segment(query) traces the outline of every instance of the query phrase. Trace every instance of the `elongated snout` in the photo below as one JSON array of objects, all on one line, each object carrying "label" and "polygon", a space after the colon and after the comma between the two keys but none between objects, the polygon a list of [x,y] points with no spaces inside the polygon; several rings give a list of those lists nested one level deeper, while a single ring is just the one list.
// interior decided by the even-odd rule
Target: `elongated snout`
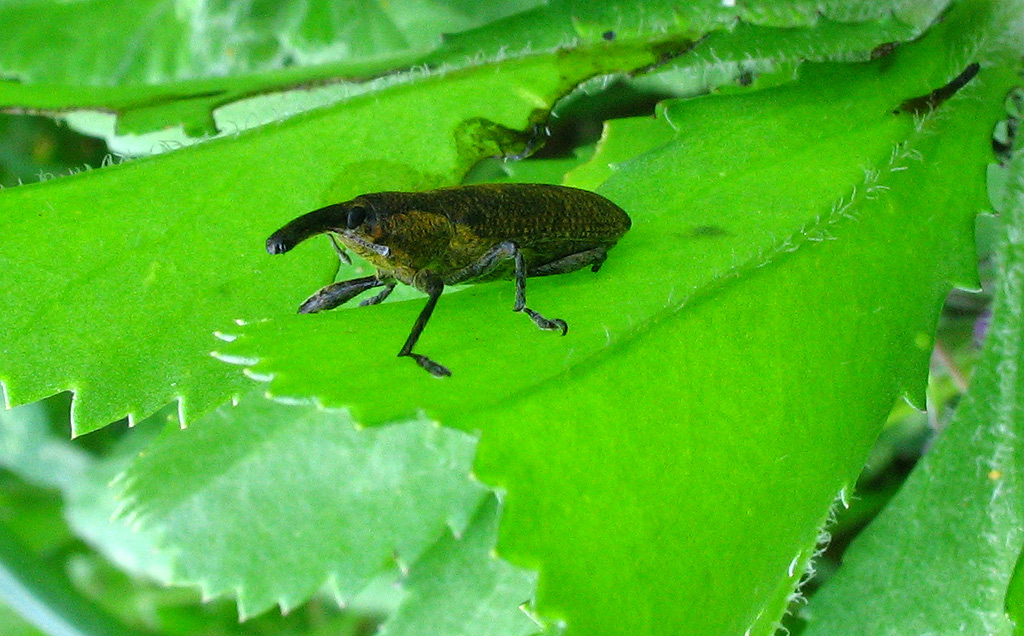
[{"label": "elongated snout", "polygon": [[339,231],[346,228],[348,217],[348,203],[330,205],[305,214],[293,220],[273,233],[266,241],[266,248],[269,254],[279,254],[287,252],[303,241],[318,234],[333,230]]}]

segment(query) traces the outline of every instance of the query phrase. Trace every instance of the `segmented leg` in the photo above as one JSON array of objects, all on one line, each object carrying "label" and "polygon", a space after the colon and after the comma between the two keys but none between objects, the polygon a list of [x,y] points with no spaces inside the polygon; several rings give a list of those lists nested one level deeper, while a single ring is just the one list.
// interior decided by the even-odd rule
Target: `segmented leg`
[{"label": "segmented leg", "polygon": [[351,265],[352,262],[349,256],[334,234],[329,234],[329,236],[335,251],[342,263],[346,265]]},{"label": "segmented leg", "polygon": [[590,265],[593,272],[597,272],[607,257],[607,248],[599,247],[569,255],[555,261],[534,268],[528,271],[527,276],[542,276],[568,273]]},{"label": "segmented leg", "polygon": [[[525,306],[525,280],[527,276],[524,257],[516,245],[509,240],[495,246],[474,263],[457,271],[445,278],[445,284],[455,284],[484,276],[504,261],[510,258],[514,259],[515,265],[516,297],[514,311],[526,313],[540,329],[552,331],[561,331],[562,335],[567,334],[567,324],[561,319],[550,320],[533,310]],[[586,265],[595,264],[599,266],[604,259],[604,249],[584,251],[578,255],[571,255],[542,268],[547,273],[560,273],[574,270]],[[560,271],[558,267],[565,268]]]},{"label": "segmented leg", "polygon": [[444,287],[444,283],[438,275],[430,270],[420,270],[414,280],[414,286],[421,291],[428,294],[428,301],[418,316],[406,341],[398,355],[400,357],[404,356],[413,358],[420,366],[436,377],[445,377],[451,375],[451,370],[423,355],[411,352],[431,316]]},{"label": "segmented leg", "polygon": [[525,285],[526,273],[525,260],[521,252],[517,248],[514,253],[515,267],[516,298],[514,307],[514,311],[526,313],[540,329],[551,331],[560,330],[563,336],[567,334],[567,323],[560,319],[547,319],[535,311],[525,307]]},{"label": "segmented leg", "polygon": [[360,302],[360,306],[366,306],[378,304],[387,298],[395,288],[396,283],[394,282],[384,283],[384,289],[376,295]]},{"label": "segmented leg", "polygon": [[[566,322],[560,319],[548,319],[526,306],[525,287],[527,272],[524,256],[513,242],[506,241],[497,245],[472,264],[448,275],[443,279],[431,270],[421,270],[414,281],[414,286],[428,295],[427,303],[421,311],[406,341],[398,355],[402,357],[411,357],[423,368],[436,377],[451,376],[450,370],[430,358],[412,351],[432,314],[445,284],[456,284],[484,276],[505,260],[512,258],[515,264],[516,299],[513,311],[526,313],[540,329],[560,332],[565,336],[568,328]],[[568,256],[530,271],[530,275],[536,276],[571,272],[588,265],[596,272],[606,258],[606,249],[595,248]],[[391,293],[394,283],[389,283],[383,291],[362,304],[377,304]]]},{"label": "segmented leg", "polygon": [[501,263],[514,256],[517,251],[515,244],[510,241],[505,241],[495,246],[473,263],[448,275],[444,279],[445,284],[453,285],[481,277],[489,273]]},{"label": "segmented leg", "polygon": [[300,306],[298,313],[307,314],[328,310],[340,306],[364,291],[386,284],[375,276],[370,276],[351,280],[338,282],[326,286],[311,296]]}]

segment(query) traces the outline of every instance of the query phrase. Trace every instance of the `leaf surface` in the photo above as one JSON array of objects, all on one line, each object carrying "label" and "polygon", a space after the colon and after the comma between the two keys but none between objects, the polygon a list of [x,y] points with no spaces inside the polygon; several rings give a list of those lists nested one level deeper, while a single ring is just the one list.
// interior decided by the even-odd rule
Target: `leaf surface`
[{"label": "leaf surface", "polygon": [[68,443],[66,439],[57,437],[52,429],[51,424],[61,411],[66,415],[68,402],[63,395],[52,400],[33,403],[14,409],[0,411],[0,466],[27,482],[43,487],[64,489],[71,487],[88,467],[90,462],[86,453]]},{"label": "leaf surface", "polygon": [[[1003,243],[998,252],[999,276],[985,348],[971,380],[971,388],[951,423],[886,508],[846,551],[842,567],[802,612],[809,622],[807,636],[830,634],[910,634],[949,633],[1007,635],[1015,632],[1011,617],[1018,621],[1021,615],[1004,604],[1024,542],[1024,423],[1024,237],[1024,156],[1018,150],[1012,164],[1002,169],[1004,186],[995,203],[1004,224]],[[1017,109],[1023,93],[1017,92]]]},{"label": "leaf surface", "polygon": [[[628,207],[636,224],[602,271],[529,282],[530,304],[571,321],[570,338],[558,340],[501,308],[512,305],[509,287],[490,285],[448,295],[422,344],[458,373],[447,386],[392,358],[419,306],[400,302],[358,311],[253,324],[227,353],[258,362],[255,375],[275,374],[272,391],[357,407],[368,422],[393,419],[425,407],[453,426],[484,431],[478,473],[509,493],[500,554],[540,573],[540,611],[580,633],[676,633],[680,624],[699,632],[768,633],[808,556],[827,504],[853,475],[894,396],[918,389],[935,312],[950,280],[970,282],[969,217],[978,206],[993,96],[1010,80],[989,68],[959,96],[922,122],[891,112],[900,101],[937,88],[986,51],[975,47],[992,28],[965,22],[961,9],[929,38],[868,66],[814,66],[799,84],[747,96],[705,99],[668,106],[680,134],[632,162],[617,161],[601,191]],[[200,363],[211,329],[232,330],[231,318],[282,316],[333,273],[333,257],[325,242],[269,262],[266,278],[251,246],[296,212],[364,190],[452,183],[480,152],[458,153],[450,144],[458,125],[480,116],[520,130],[557,89],[535,99],[537,69],[552,71],[549,86],[566,87],[546,57],[535,67],[521,60],[477,70],[490,81],[483,96],[469,88],[472,71],[395,88],[369,108],[368,98],[234,140],[84,178],[22,190],[0,222],[14,251],[1,254],[12,311],[0,332],[5,382],[13,402],[74,385],[79,433],[127,411],[139,418],[173,397],[184,396],[187,418],[246,388],[226,365],[220,374]],[[130,254],[157,254],[148,261],[97,263],[92,236],[108,255],[162,230],[168,217],[179,223],[188,246],[162,236]],[[199,566],[191,576],[237,582],[236,573],[218,563]],[[130,218],[116,228],[83,211],[83,201]],[[765,22],[793,27],[815,16],[770,14]],[[602,59],[600,67],[573,67],[576,77],[630,65]],[[211,531],[246,539],[226,513]],[[411,111],[424,134],[394,138]],[[259,588],[252,593],[293,603],[304,596]],[[175,494],[166,470],[147,492]],[[493,127],[462,139],[495,147]],[[41,243],[62,222],[82,232]],[[416,90],[428,85],[446,98],[434,102]],[[65,269],[49,270],[60,248]],[[241,281],[235,292],[217,277]],[[179,449],[176,461],[195,460]],[[326,133],[345,129],[344,141]],[[157,501],[172,510],[173,496]]]},{"label": "leaf surface", "polygon": [[647,47],[602,46],[600,56],[591,51],[524,58],[393,87],[386,97],[365,98],[278,126],[167,155],[0,193],[0,227],[7,239],[0,255],[0,267],[5,273],[0,299],[9,308],[0,319],[0,376],[10,406],[26,403],[62,390],[75,391],[71,424],[78,435],[125,416],[137,421],[177,398],[185,421],[208,411],[248,387],[243,377],[208,357],[212,333],[236,318],[290,314],[307,293],[296,281],[329,282],[337,266],[336,256],[311,244],[297,251],[305,257],[272,260],[262,248],[267,235],[299,213],[370,190],[423,188],[453,183],[480,157],[522,149],[515,130],[525,130],[554,100],[584,78],[603,71],[649,65],[657,55]]},{"label": "leaf surface", "polygon": [[[802,0],[729,6],[716,0],[686,3],[557,0],[548,3],[526,0],[486,3],[381,3],[369,0],[342,5],[288,4],[251,10],[244,2],[178,4],[162,0],[99,0],[87,3],[29,2],[0,6],[0,21],[21,26],[0,44],[0,74],[19,81],[0,82],[0,107],[64,113],[75,108],[117,113],[116,124],[94,112],[69,114],[68,120],[85,133],[106,137],[114,147],[133,154],[150,154],[163,143],[189,144],[209,135],[225,134],[375,90],[418,74],[417,68],[458,68],[611,39],[649,41],[670,36],[695,40],[713,34],[697,64],[683,69],[683,73],[742,75],[771,68],[781,60],[845,58],[864,59],[879,45],[914,39],[940,15],[948,0],[836,3],[829,5]],[[49,46],[56,29],[68,44],[60,47]],[[274,92],[268,100],[248,98]],[[371,81],[388,75],[391,81]]]},{"label": "leaf surface", "polygon": [[45,636],[42,632],[37,629],[27,622],[11,609],[5,605],[0,605],[0,627],[4,634],[11,636]]},{"label": "leaf surface", "polygon": [[275,603],[286,611],[299,605],[327,583],[340,602],[347,602],[381,573],[410,567],[450,528],[461,533],[485,491],[481,484],[468,479],[475,443],[470,436],[425,422],[359,431],[344,414],[306,407],[280,405],[250,394],[236,406],[225,406],[183,431],[171,426],[118,481],[126,516],[132,523],[156,536],[157,545],[169,553],[174,583],[199,585],[208,598],[236,591],[242,618],[265,611]]},{"label": "leaf surface", "polygon": [[453,369],[453,377],[440,382],[395,355],[422,302],[405,302],[248,324],[220,353],[247,364],[275,395],[350,407],[360,422],[381,424],[424,409],[447,425],[483,432],[476,473],[509,493],[498,552],[515,564],[540,570],[538,612],[580,634],[646,633],[771,633],[810,554],[829,505],[856,474],[893,401],[902,394],[920,402],[937,311],[952,281],[974,286],[972,217],[984,204],[984,170],[999,99],[1013,79],[1003,66],[992,66],[933,114],[919,120],[897,111],[903,100],[927,94],[985,55],[974,44],[1004,27],[986,4],[962,5],[923,40],[866,65],[805,65],[799,84],[733,97],[715,97],[671,104],[665,114],[680,130],[673,141],[617,166],[599,190],[630,212],[635,223],[601,270],[528,281],[528,305],[571,324],[566,339],[540,332],[511,311],[512,285],[493,283],[444,296],[418,348]]},{"label": "leaf surface", "polygon": [[536,578],[533,574],[510,566],[494,555],[493,548],[497,538],[500,507],[496,497],[490,496],[484,499],[474,519],[461,538],[443,537],[416,565],[403,585],[408,594],[396,615],[383,624],[379,632],[380,636],[417,636],[423,634],[442,634],[446,636],[524,636],[537,633],[540,627],[519,607],[533,597]]}]

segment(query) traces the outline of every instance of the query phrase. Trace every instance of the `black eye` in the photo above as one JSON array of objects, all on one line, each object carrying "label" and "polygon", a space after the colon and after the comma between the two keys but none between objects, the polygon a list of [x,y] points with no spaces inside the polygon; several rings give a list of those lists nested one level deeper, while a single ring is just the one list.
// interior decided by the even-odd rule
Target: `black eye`
[{"label": "black eye", "polygon": [[348,212],[347,223],[347,228],[351,230],[356,228],[363,223],[366,217],[366,207],[357,205],[352,207]]}]

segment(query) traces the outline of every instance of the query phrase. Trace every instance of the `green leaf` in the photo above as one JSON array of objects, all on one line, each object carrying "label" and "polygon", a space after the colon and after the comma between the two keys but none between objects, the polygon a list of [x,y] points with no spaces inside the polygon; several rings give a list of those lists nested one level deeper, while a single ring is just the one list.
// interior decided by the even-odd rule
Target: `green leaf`
[{"label": "green leaf", "polygon": [[1024,236],[1024,156],[1019,151],[1005,171],[1004,189],[995,204],[1004,219],[1003,244],[997,255],[1000,271],[984,353],[974,372],[969,391],[954,419],[887,507],[847,550],[840,571],[818,592],[803,613],[809,622],[806,636],[829,634],[923,634],[927,633],[1014,634],[1004,601],[1024,544],[1024,477],[1019,469],[1024,463]]},{"label": "green leaf", "polygon": [[[81,446],[68,440],[66,434],[70,396],[62,394],[49,399],[0,412],[0,466],[27,482],[35,485],[59,490],[64,498],[64,516],[76,534],[127,571],[158,580],[165,579],[167,570],[166,557],[154,550],[151,538],[111,519],[119,507],[109,487],[110,482],[154,437],[156,427],[144,427],[121,439],[110,452],[98,457],[84,451]],[[61,515],[57,514],[56,524],[60,523]],[[33,525],[42,526],[37,520]]]},{"label": "green leaf", "polygon": [[63,389],[75,391],[71,424],[78,435],[125,416],[136,421],[177,398],[186,422],[245,390],[248,384],[237,372],[209,358],[213,332],[237,318],[291,314],[307,292],[297,281],[330,282],[338,262],[330,251],[299,249],[300,258],[272,259],[262,249],[266,235],[297,214],[368,190],[422,188],[453,183],[481,156],[510,152],[518,147],[515,130],[528,129],[552,102],[582,79],[596,73],[651,64],[656,54],[647,47],[603,46],[550,56],[533,56],[394,87],[387,92],[243,136],[78,176],[0,192],[0,229],[6,238],[0,264],[6,276],[0,299],[8,309],[0,319],[0,375],[11,406],[36,400]]},{"label": "green leaf", "polygon": [[251,395],[235,406],[225,406],[183,431],[171,426],[119,480],[127,519],[157,538],[157,544],[172,556],[172,583],[200,585],[206,598],[237,592],[240,615],[247,618],[277,604],[285,611],[302,603],[326,584],[342,603],[352,598],[374,578],[386,572],[411,567],[449,527],[461,533],[485,490],[469,477],[475,439],[424,421],[360,431],[345,414],[278,404]]},{"label": "green leaf", "polygon": [[471,524],[461,538],[445,537],[420,559],[403,585],[408,595],[396,615],[383,624],[378,634],[382,636],[418,636],[422,634],[443,634],[447,636],[524,636],[537,633],[541,628],[519,607],[533,597],[536,575],[509,566],[492,553],[497,537],[500,506],[495,496],[485,498]]},{"label": "green leaf", "polygon": [[169,554],[157,548],[153,533],[139,531],[117,516],[123,506],[117,499],[111,485],[140,453],[144,453],[159,433],[161,424],[179,426],[172,408],[165,408],[121,438],[115,446],[101,456],[93,459],[82,473],[64,488],[65,518],[74,533],[123,571],[148,581],[164,582],[170,578],[171,567]]},{"label": "green leaf", "polygon": [[1006,597],[1006,614],[1015,625],[1014,635],[1020,635],[1024,629],[1024,551],[1019,557],[1007,590]]},{"label": "green leaf", "polygon": [[565,184],[586,189],[596,189],[609,178],[616,168],[616,164],[627,161],[672,141],[676,135],[677,131],[666,117],[666,108],[662,105],[657,108],[656,118],[642,117],[614,120],[605,123],[600,145],[591,160],[570,171],[566,176]]},{"label": "green leaf", "polygon": [[[21,579],[0,582],[0,597],[9,598],[20,611],[62,633],[95,636],[120,629],[112,617],[96,611],[95,605],[106,607],[124,621],[169,636],[202,633],[211,635],[276,634],[280,636],[326,634],[334,636],[364,634],[367,618],[387,614],[376,599],[360,594],[343,613],[331,599],[319,599],[286,617],[277,614],[240,624],[234,603],[201,603],[194,591],[170,588],[153,582],[171,578],[167,552],[156,549],[152,533],[142,532],[113,517],[119,506],[109,482],[160,432],[160,424],[174,419],[170,409],[127,434],[117,436],[101,456],[83,452],[83,441],[95,450],[111,441],[111,434],[97,444],[96,435],[76,442],[66,439],[69,397],[61,394],[52,399],[0,413],[0,448],[28,450],[10,455],[0,450],[0,464],[30,480],[41,474],[49,478],[41,484],[63,489],[64,500],[0,474],[0,515],[23,541],[0,541],[0,570]],[[0,605],[0,634],[39,634],[7,607]],[[69,534],[68,523],[78,536],[109,559],[85,550]],[[44,562],[35,553],[50,555]],[[70,588],[64,571],[71,572]],[[115,565],[132,576],[115,571]]]},{"label": "green leaf", "polygon": [[121,624],[75,589],[64,572],[58,569],[22,544],[5,523],[0,522],[0,598],[9,605],[17,608],[24,618],[47,634],[61,636],[137,636],[137,632]]},{"label": "green leaf", "polygon": [[8,636],[45,636],[44,634],[22,618],[6,605],[0,604],[0,632]]},{"label": "green leaf", "polygon": [[[721,32],[725,41],[729,40],[728,32],[739,27],[751,26],[754,32],[766,35],[774,29],[789,30],[785,49],[798,43],[799,39],[791,37],[796,30],[826,24],[832,31],[809,57],[827,54],[828,49],[849,50],[862,45],[863,41],[855,34],[886,29],[897,40],[907,39],[915,31],[919,33],[939,15],[947,0],[879,2],[870,0],[853,2],[835,1],[827,3],[802,1],[778,2],[728,3],[717,0],[698,0],[682,4],[669,0],[656,0],[639,3],[617,2],[595,2],[587,0],[553,0],[542,5],[449,37],[444,47],[427,57],[428,61],[452,61],[464,56],[500,54],[503,49],[515,50],[527,43],[531,50],[542,50],[560,46],[576,37],[588,40],[600,38],[626,39],[658,31],[696,34],[700,33]],[[762,49],[744,48],[744,54],[761,53]],[[775,38],[767,36],[776,45],[779,41],[777,32]]]},{"label": "green leaf", "polygon": [[[935,311],[950,279],[970,282],[969,217],[979,202],[992,98],[1011,81],[1006,64],[987,55],[992,35],[1006,25],[966,4],[929,37],[864,67],[816,66],[796,85],[742,97],[712,98],[668,105],[679,136],[616,161],[602,191],[627,206],[637,223],[602,271],[530,282],[531,303],[570,318],[573,330],[565,340],[531,332],[529,324],[496,308],[512,303],[509,289],[495,284],[446,296],[423,344],[463,358],[452,383],[437,383],[392,358],[419,306],[404,303],[316,318],[330,337],[312,354],[300,349],[319,345],[300,329],[280,332],[295,340],[249,348],[260,327],[247,330],[234,354],[261,357],[270,370],[296,357],[306,378],[293,381],[300,399],[328,398],[361,406],[369,421],[423,406],[445,415],[444,424],[484,431],[478,473],[508,491],[500,554],[540,573],[539,610],[577,633],[678,633],[682,624],[696,633],[768,633],[808,556],[828,503],[852,476],[894,395],[918,390]],[[2,194],[5,288],[0,328],[1,376],[15,401],[70,387],[78,390],[76,431],[90,430],[127,411],[137,418],[182,395],[190,418],[248,386],[202,362],[209,330],[230,330],[231,319],[282,316],[333,273],[334,261],[326,242],[270,262],[257,259],[266,231],[313,205],[371,189],[422,187],[455,181],[477,156],[502,150],[509,132],[539,122],[553,95],[587,75],[645,65],[657,52],[609,61],[600,47],[588,53],[539,56],[428,78],[236,139],[83,178]],[[929,92],[976,59],[987,63],[980,77],[936,114],[917,121],[891,111],[902,99]],[[804,28],[818,18],[818,3],[737,9],[762,24]],[[253,513],[234,515],[249,482],[238,480],[205,535],[247,537]],[[180,450],[175,461],[152,468],[153,493],[166,492],[203,457]],[[601,21],[588,22],[557,4],[564,27],[598,40],[617,13],[611,5],[595,7]],[[849,9],[883,21],[891,5],[857,3]],[[222,564],[202,564],[191,578],[224,577]],[[283,479],[262,492],[295,505]],[[675,13],[627,14],[626,26]],[[325,442],[319,434],[295,440],[301,449]],[[343,381],[321,391],[313,374]],[[539,100],[535,74],[550,71]],[[304,509],[278,521],[290,529]],[[895,14],[902,20],[915,7],[908,2]],[[146,285],[171,282],[157,293]]]},{"label": "green leaf", "polygon": [[[428,329],[421,348],[445,352],[438,356],[460,372],[443,390],[411,363],[393,357],[418,312],[420,303],[394,303],[315,316],[293,315],[224,330],[242,337],[220,346],[221,355],[245,363],[254,377],[272,378],[270,391],[284,397],[318,396],[329,404],[373,408],[356,414],[362,422],[375,423],[413,415],[421,405],[446,415],[486,406],[560,376],[567,369],[584,368],[616,342],[643,331],[658,316],[675,313],[690,300],[795,249],[823,239],[824,226],[847,219],[856,203],[877,201],[890,186],[879,182],[882,171],[900,172],[929,137],[916,131],[910,118],[891,113],[900,102],[890,91],[911,95],[929,90],[908,61],[901,77],[889,62],[868,67],[822,66],[800,86],[763,95],[675,102],[667,110],[666,119],[687,123],[687,129],[670,144],[656,145],[667,137],[652,119],[653,137],[639,139],[639,149],[657,148],[617,167],[615,178],[598,189],[623,205],[634,216],[634,227],[627,235],[598,276],[587,272],[530,281],[530,297],[544,296],[551,315],[568,315],[567,307],[589,307],[572,313],[573,338],[562,340],[532,330],[522,317],[495,311],[511,293],[511,284],[471,287],[447,297],[440,305],[438,322],[454,323],[444,341]],[[943,288],[948,280],[973,281],[967,237],[958,238],[959,256],[936,287]],[[370,375],[383,384],[385,377],[402,377],[383,404],[370,393],[354,391]],[[392,333],[392,339],[361,340],[344,336],[362,329],[369,320],[380,334]],[[608,168],[608,157],[624,151],[602,146],[590,163]],[[612,122],[606,144],[619,143],[618,127],[635,134],[629,122]],[[616,311],[602,310],[608,297],[630,300]],[[657,186],[666,183],[688,184],[668,192]],[[844,111],[837,113],[829,103],[842,100]],[[980,182],[973,183],[974,200],[980,200]],[[476,317],[492,313],[495,317],[482,325]],[[651,284],[652,272],[657,272],[660,285]],[[353,367],[365,370],[357,377],[349,372]],[[601,177],[582,176],[586,185]],[[914,358],[917,363],[927,355],[922,349]],[[325,359],[345,362],[325,366]]]},{"label": "green leaf", "polygon": [[466,176],[463,183],[534,183],[559,184],[563,182],[566,173],[589,160],[594,151],[594,147],[590,146],[573,153],[573,156],[547,159],[532,159],[528,161],[507,161],[497,158],[485,160],[477,164]]},{"label": "green leaf", "polygon": [[[406,66],[429,49],[409,50],[409,43],[397,32],[388,33],[386,17],[370,14],[355,28],[322,15],[281,5],[268,14],[266,8],[251,12],[240,2],[198,3],[177,6],[160,0],[100,0],[86,3],[39,2],[9,3],[0,8],[0,23],[20,25],[0,42],[0,74],[13,81],[0,82],[0,106],[60,112],[75,108],[93,108],[122,115],[118,126],[122,132],[142,132],[180,124],[194,137],[216,133],[211,111],[218,106],[274,87],[292,86],[327,77],[373,76],[395,65]],[[70,23],[76,27],[64,33],[63,46],[51,46],[54,31]],[[298,60],[307,65],[317,62],[325,65],[316,69],[283,69]],[[350,42],[358,43],[362,52],[354,54]]]},{"label": "green leaf", "polygon": [[27,548],[40,553],[52,553],[60,551],[71,541],[69,532],[61,517],[61,501],[59,496],[51,490],[28,484],[6,471],[0,474],[0,517]]},{"label": "green leaf", "polygon": [[[804,59],[864,59],[879,47],[914,39],[941,14],[948,0],[840,3],[828,6],[806,0],[733,6],[713,0],[683,4],[662,0],[646,3],[510,0],[503,3],[383,4],[368,1],[329,8],[291,4],[253,7],[237,2],[187,4],[174,7],[152,1],[101,0],[88,3],[19,2],[0,9],[0,21],[26,26],[0,44],[0,73],[21,81],[0,82],[0,106],[58,113],[84,133],[105,137],[118,153],[151,154],[166,145],[190,144],[210,135],[225,134],[372,91],[417,74],[416,67],[439,69],[465,66],[601,41],[606,38],[648,41],[668,37],[696,40],[710,33],[693,63],[654,83],[663,87],[685,82],[711,89],[720,82],[752,77]],[[73,46],[48,47],[53,29],[74,23]]]},{"label": "green leaf", "polygon": [[[537,611],[581,634],[770,633],[782,614],[832,502],[854,479],[894,400],[902,394],[921,402],[936,313],[952,282],[976,286],[971,230],[975,211],[984,206],[984,169],[1001,96],[1016,78],[996,47],[1008,19],[986,4],[963,4],[926,37],[868,65],[805,65],[799,83],[747,95],[709,98],[671,104],[666,115],[680,130],[674,140],[619,166],[599,190],[626,208],[635,223],[601,270],[529,281],[529,306],[570,323],[565,339],[536,331],[524,317],[513,314],[511,284],[480,285],[445,296],[417,349],[452,368],[453,377],[440,382],[396,354],[423,301],[274,319],[230,330],[240,337],[221,346],[221,354],[242,362],[278,396],[350,407],[359,421],[373,425],[424,410],[447,425],[482,432],[477,471],[483,481],[508,491],[498,553],[514,564],[540,571]],[[977,60],[986,66],[981,75],[934,113],[915,118],[897,111],[903,100],[930,93]]]},{"label": "green leaf", "polygon": [[65,438],[59,437],[52,429],[51,423],[62,413],[66,416],[69,405],[68,396],[61,396],[55,399],[33,403],[9,410],[0,410],[0,465],[27,482],[44,487],[65,489],[73,486],[82,476],[90,462],[86,454],[80,449],[69,444]]},{"label": "green leaf", "polygon": [[[159,0],[96,0],[86,3],[43,1],[8,3],[0,9],[0,22],[16,26],[0,44],[1,71],[6,77],[34,83],[109,86],[115,84],[155,84],[188,78],[214,77],[272,70],[289,66],[360,60],[379,60],[406,51],[427,52],[441,44],[441,33],[465,30],[538,4],[540,0],[504,0],[496,2],[386,3],[369,0],[341,3],[312,3],[250,2],[235,0],[199,3],[170,3]],[[53,24],[75,25],[75,29],[64,29],[61,47],[53,46]]]}]

